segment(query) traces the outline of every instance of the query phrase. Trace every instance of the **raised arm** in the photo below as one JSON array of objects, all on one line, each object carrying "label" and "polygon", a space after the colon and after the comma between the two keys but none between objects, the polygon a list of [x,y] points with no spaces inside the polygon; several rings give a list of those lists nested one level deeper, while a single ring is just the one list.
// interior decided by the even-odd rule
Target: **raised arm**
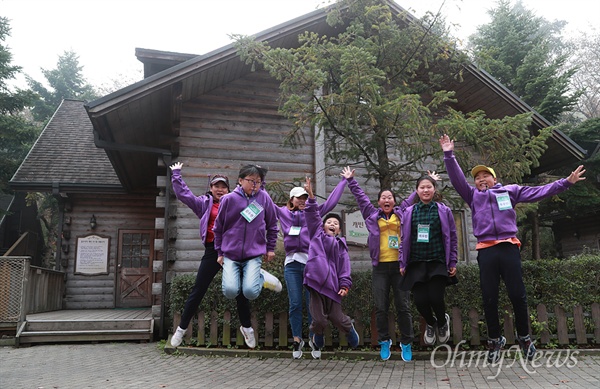
[{"label": "raised arm", "polygon": [[360,187],[357,182],[354,178],[355,170],[349,167],[345,167],[341,174],[348,182],[349,189],[354,196],[356,200],[360,210],[362,216],[365,220],[371,215],[376,212],[378,212],[376,207],[372,204],[368,197]]},{"label": "raised arm", "polygon": [[439,140],[440,145],[444,153],[444,161],[451,184],[463,199],[470,205],[472,201],[472,195],[475,188],[469,185],[453,153],[454,147],[454,141],[450,139],[448,135],[444,134]]},{"label": "raised arm", "polygon": [[309,177],[307,177],[304,187],[308,194],[308,198],[306,204],[305,213],[307,228],[311,239],[317,235],[320,229],[322,230],[321,220],[319,211],[314,194],[312,188],[311,182]]},{"label": "raised arm", "polygon": [[203,201],[199,201],[199,198],[193,194],[181,176],[181,170],[183,166],[182,162],[177,162],[170,166],[172,172],[171,179],[174,193],[178,199],[192,210],[198,217],[202,217],[205,210]]},{"label": "raised arm", "polygon": [[338,203],[340,199],[347,184],[347,179],[342,179],[330,194],[326,200],[323,204],[319,205],[319,210],[322,215],[326,214],[333,210]]}]

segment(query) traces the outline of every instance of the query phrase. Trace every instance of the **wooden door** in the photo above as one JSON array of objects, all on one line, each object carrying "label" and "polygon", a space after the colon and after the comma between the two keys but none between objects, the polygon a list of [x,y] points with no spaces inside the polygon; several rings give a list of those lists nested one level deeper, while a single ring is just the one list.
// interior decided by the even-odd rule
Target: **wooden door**
[{"label": "wooden door", "polygon": [[116,307],[126,308],[141,307],[150,307],[152,302],[151,300],[152,282],[152,265],[154,257],[154,230],[119,230],[118,255],[116,277]]}]

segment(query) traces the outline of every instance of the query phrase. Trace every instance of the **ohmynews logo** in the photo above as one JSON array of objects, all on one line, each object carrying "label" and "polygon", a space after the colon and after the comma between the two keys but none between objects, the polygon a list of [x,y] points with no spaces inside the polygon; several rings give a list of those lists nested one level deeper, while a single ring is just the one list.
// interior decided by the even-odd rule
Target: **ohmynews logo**
[{"label": "ohmynews logo", "polygon": [[[490,367],[496,369],[495,374],[485,378],[490,379],[496,379],[504,367],[510,368],[517,363],[529,374],[536,374],[536,369],[544,366],[548,368],[554,367],[559,368],[563,367],[572,368],[577,364],[577,356],[580,351],[566,350],[538,350],[531,361],[528,360],[522,356],[520,345],[513,345],[509,349],[501,351],[499,361],[490,364],[487,359],[488,351],[469,351],[459,350],[459,346],[467,342],[463,340],[456,345],[454,350],[447,344],[439,345],[432,351],[430,359],[431,365],[436,368],[447,367]],[[436,353],[441,350],[445,350],[448,353],[444,361],[436,360]]]}]

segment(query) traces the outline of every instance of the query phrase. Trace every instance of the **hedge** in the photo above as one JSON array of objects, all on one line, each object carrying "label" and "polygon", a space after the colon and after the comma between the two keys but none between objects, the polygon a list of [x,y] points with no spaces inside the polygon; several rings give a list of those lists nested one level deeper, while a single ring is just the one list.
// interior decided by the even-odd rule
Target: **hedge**
[{"label": "hedge", "polygon": [[[539,327],[536,318],[536,306],[542,302],[550,309],[559,304],[566,310],[572,312],[574,306],[581,305],[585,312],[590,312],[591,305],[600,301],[600,254],[584,254],[567,259],[554,259],[523,262],[523,271],[534,335]],[[479,270],[477,264],[471,265],[459,265],[457,275],[459,281],[457,285],[449,286],[446,290],[446,307],[460,307],[464,318],[468,318],[468,311],[473,307],[483,316],[481,294],[479,286]],[[371,315],[374,306],[371,285],[371,270],[352,273],[353,285],[348,296],[343,301],[343,310],[356,320],[360,320],[369,331]],[[265,312],[279,313],[288,311],[288,302],[287,293],[283,279],[283,252],[277,252],[276,260],[267,264],[263,263],[264,268],[282,280],[284,287],[280,294],[264,289],[258,299],[250,303],[259,320],[264,319]],[[216,311],[221,319],[225,311],[236,312],[235,300],[226,299],[221,292],[221,272],[212,282],[198,310],[207,312]],[[181,312],[195,281],[195,274],[187,274],[174,277],[169,294],[169,305],[170,313]],[[511,304],[501,281],[499,307]],[[585,325],[587,333],[593,333],[593,324],[591,318],[587,317]],[[420,316],[413,305],[414,328],[418,328]],[[464,339],[469,339],[468,325],[464,325],[463,334]],[[233,325],[239,325],[237,314],[232,314]],[[554,324],[550,321],[549,326],[552,331]],[[393,298],[390,298],[391,303],[393,311]],[[485,329],[483,320],[480,325]],[[570,334],[574,330],[569,328]]]}]

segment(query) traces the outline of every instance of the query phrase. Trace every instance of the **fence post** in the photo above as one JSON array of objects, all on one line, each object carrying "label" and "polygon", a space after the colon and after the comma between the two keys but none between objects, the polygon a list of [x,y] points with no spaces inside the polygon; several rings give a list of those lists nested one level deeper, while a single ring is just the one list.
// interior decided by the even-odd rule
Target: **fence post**
[{"label": "fence post", "polygon": [[362,320],[362,316],[361,316],[359,311],[358,310],[354,312],[355,322],[355,328],[359,335],[359,345],[362,345],[361,346],[365,344],[364,336],[365,332],[365,327]]},{"label": "fence post", "polygon": [[574,307],[573,315],[576,339],[577,344],[587,344],[587,339],[584,321],[583,312],[583,308],[580,304]]},{"label": "fence post", "polygon": [[374,308],[371,312],[371,319],[370,323],[371,335],[371,346],[375,347],[376,346],[378,345],[378,334],[376,322],[376,313]]},{"label": "fence post", "polygon": [[272,312],[265,312],[265,329],[264,346],[268,347],[272,347],[274,342],[273,338],[274,330],[273,325],[274,327],[274,316]]},{"label": "fence post", "polygon": [[543,303],[539,303],[537,307],[538,320],[543,328],[540,332],[539,336],[539,340],[541,344],[548,344],[550,341],[550,336],[548,322],[548,315],[546,307]]},{"label": "fence post", "polygon": [[231,312],[229,311],[225,311],[223,315],[223,322],[224,320],[223,326],[222,345],[226,347],[231,345]]},{"label": "fence post", "polygon": [[593,303],[591,306],[592,318],[594,325],[594,333],[595,343],[600,343],[600,304],[598,303]]},{"label": "fence post", "polygon": [[210,343],[216,345],[218,345],[218,314],[216,311],[212,311],[211,315],[210,336]]},{"label": "fence post", "polygon": [[471,339],[470,344],[476,346],[481,345],[479,326],[479,314],[477,310],[472,307],[469,311],[470,335]]},{"label": "fence post", "polygon": [[512,306],[506,304],[503,311],[504,329],[504,334],[508,345],[509,344],[515,344],[515,335],[513,315]]},{"label": "fence post", "polygon": [[566,315],[564,309],[559,305],[555,305],[555,314],[557,322],[557,333],[558,341],[559,345],[567,345],[569,342],[568,332],[567,325],[567,320]]},{"label": "fence post", "polygon": [[462,323],[461,310],[457,307],[453,307],[452,310],[451,316],[452,338],[455,345],[461,342],[463,338],[462,333]]},{"label": "fence post", "polygon": [[205,321],[205,313],[204,311],[200,311],[197,315],[198,327],[198,332],[197,336],[198,340],[198,344],[202,345],[206,344],[206,340]]},{"label": "fence post", "polygon": [[279,315],[279,346],[282,347],[287,347],[288,345],[288,334],[287,329],[288,325],[287,320],[287,312],[281,312]]}]

